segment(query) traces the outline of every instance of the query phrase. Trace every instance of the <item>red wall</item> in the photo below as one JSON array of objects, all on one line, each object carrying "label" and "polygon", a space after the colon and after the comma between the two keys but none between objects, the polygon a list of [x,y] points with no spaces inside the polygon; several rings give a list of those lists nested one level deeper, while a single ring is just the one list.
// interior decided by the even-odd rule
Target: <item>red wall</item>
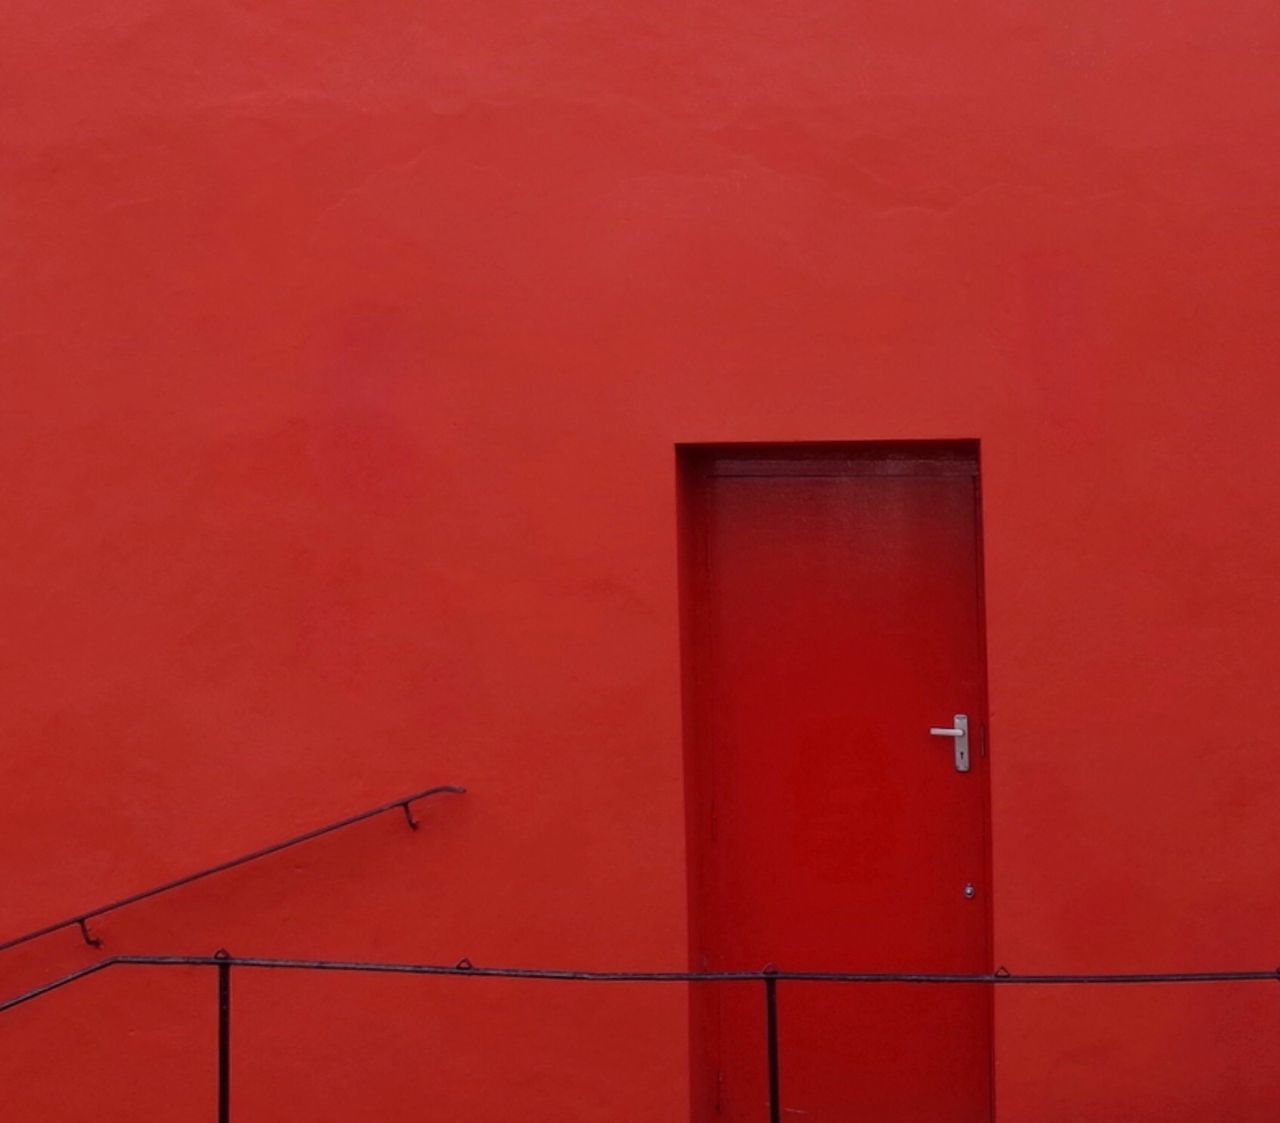
[{"label": "red wall", "polygon": [[[66,6],[11,0],[0,17],[5,219],[0,858],[3,936],[431,782],[465,782],[472,794],[425,808],[417,835],[390,817],[102,921],[107,952],[253,953],[594,967],[682,968],[686,946],[673,444],[680,442],[976,437],[982,440],[991,681],[997,961],[1019,971],[1263,968],[1277,963],[1280,773],[1277,659],[1280,479],[1275,470],[1280,9],[1269,3],[637,3],[168,3],[104,0]],[[236,1120],[399,1118],[670,1121],[684,1110],[687,1044],[682,995],[672,990],[270,975],[236,981]],[[1280,1102],[1280,999],[1269,987],[1001,994],[997,1012],[998,1108],[1003,1121],[1273,1120]],[[208,1120],[213,1095],[213,982],[207,973],[116,969],[0,1017],[6,1120]],[[94,959],[70,932],[0,958],[6,994]]]}]

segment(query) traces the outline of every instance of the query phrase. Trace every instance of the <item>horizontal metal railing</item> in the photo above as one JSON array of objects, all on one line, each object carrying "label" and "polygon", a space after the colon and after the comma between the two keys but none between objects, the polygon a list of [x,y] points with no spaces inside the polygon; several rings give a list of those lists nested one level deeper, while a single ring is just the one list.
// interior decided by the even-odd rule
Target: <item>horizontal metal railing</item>
[{"label": "horizontal metal railing", "polygon": [[402,810],[409,827],[416,830],[419,824],[412,814],[412,804],[439,794],[465,794],[466,788],[454,785],[440,785],[409,794],[231,859],[95,907],[0,942],[1,952],[68,928],[77,927],[85,943],[96,948],[102,945],[101,939],[91,933],[88,927],[89,920],[187,885],[202,879],[263,858],[396,809]]},{"label": "horizontal metal railing", "polygon": [[953,986],[1054,986],[1067,985],[1122,986],[1280,982],[1280,969],[1157,973],[1013,974],[1002,968],[991,974],[885,973],[814,972],[774,970],[727,972],[659,972],[589,971],[475,966],[465,959],[453,965],[249,957],[237,958],[222,950],[211,956],[120,955],[107,958],[0,1003],[0,1012],[10,1010],[93,974],[115,967],[206,967],[216,970],[218,1037],[217,1076],[217,1123],[231,1123],[231,1079],[230,1056],[232,970],[315,971],[604,983],[705,984],[758,983],[762,988],[765,1013],[764,1061],[768,1072],[768,1123],[781,1123],[781,1062],[778,1043],[777,1001],[779,983],[812,983],[850,985],[898,984]]}]

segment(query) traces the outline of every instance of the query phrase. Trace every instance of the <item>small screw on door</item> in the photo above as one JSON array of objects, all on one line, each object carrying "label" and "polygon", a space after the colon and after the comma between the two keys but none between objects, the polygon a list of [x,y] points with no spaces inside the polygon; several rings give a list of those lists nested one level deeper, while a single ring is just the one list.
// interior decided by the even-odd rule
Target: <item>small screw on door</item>
[{"label": "small screw on door", "polygon": [[967,899],[973,899],[976,894],[975,886],[971,883],[966,883],[963,889],[963,896]]}]

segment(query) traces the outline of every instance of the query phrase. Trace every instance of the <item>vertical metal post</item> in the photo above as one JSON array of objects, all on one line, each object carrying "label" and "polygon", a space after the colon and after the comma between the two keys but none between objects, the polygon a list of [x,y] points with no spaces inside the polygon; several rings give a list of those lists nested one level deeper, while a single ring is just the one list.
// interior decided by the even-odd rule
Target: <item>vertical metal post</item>
[{"label": "vertical metal post", "polygon": [[218,1123],[229,1123],[230,1119],[230,987],[231,963],[229,954],[224,950],[220,950],[214,955],[217,960],[218,992]]},{"label": "vertical metal post", "polygon": [[764,980],[765,989],[769,1094],[769,1123],[780,1123],[779,1066],[777,1024],[777,1007],[776,994],[777,980],[769,975]]}]

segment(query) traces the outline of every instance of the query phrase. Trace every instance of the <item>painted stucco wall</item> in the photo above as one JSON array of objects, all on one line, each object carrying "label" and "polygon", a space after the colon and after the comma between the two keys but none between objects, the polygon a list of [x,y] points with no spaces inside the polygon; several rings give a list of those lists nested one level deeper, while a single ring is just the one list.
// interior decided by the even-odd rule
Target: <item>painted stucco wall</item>
[{"label": "painted stucco wall", "polygon": [[[432,782],[466,783],[467,797],[422,807],[419,833],[389,817],[99,922],[106,951],[264,954],[589,967],[684,968],[685,916],[674,447],[677,442],[976,437],[982,442],[992,736],[996,961],[1018,971],[1256,968],[1280,962],[1280,696],[1273,686],[1280,619],[1280,473],[1275,472],[1280,9],[1269,3],[716,3],[92,2],[68,6],[12,0],[0,15],[4,206],[0,781],[0,938]],[[687,1037],[679,991],[273,975],[236,981],[236,1120],[674,1120],[686,1107]],[[1273,1120],[1280,1102],[1280,988],[1001,994],[996,1040],[998,1113],[1006,1123]],[[207,1120],[213,1103],[214,1004],[210,974],[119,969],[0,1016],[0,1072],[6,1121]],[[94,960],[66,932],[0,958],[6,994]]]}]

